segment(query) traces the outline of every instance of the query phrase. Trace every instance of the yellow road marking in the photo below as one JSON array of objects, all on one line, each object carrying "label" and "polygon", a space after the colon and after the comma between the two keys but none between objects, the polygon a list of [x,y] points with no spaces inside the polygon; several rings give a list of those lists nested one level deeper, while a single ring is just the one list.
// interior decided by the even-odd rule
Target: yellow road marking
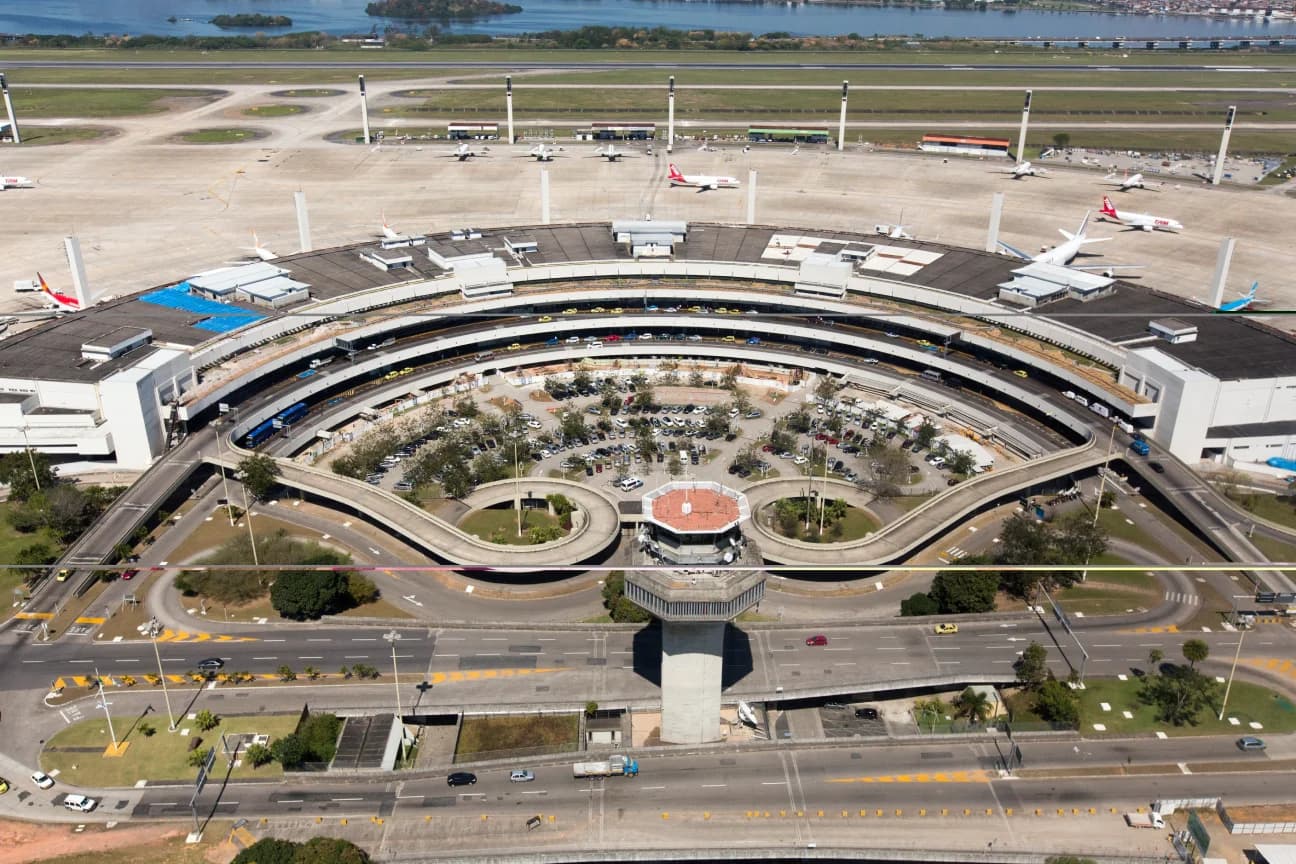
[{"label": "yellow road marking", "polygon": [[47,612],[23,612],[16,613],[15,618],[25,620],[48,620],[53,618],[53,613]]},{"label": "yellow road marking", "polygon": [[992,778],[990,774],[983,770],[963,771],[911,774],[867,776],[859,777],[831,778],[828,782],[835,783],[878,783],[882,784],[897,783],[988,783]]},{"label": "yellow road marking", "polygon": [[107,619],[100,617],[77,617],[74,623],[79,624],[87,624],[100,625],[104,623]]}]

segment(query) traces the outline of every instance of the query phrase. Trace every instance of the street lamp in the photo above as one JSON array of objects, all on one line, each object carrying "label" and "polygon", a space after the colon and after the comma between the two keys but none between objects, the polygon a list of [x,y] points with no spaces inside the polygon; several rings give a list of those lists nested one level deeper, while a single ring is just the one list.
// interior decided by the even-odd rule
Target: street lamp
[{"label": "street lamp", "polygon": [[[1116,424],[1112,423],[1107,451],[1100,476],[1100,485],[1094,511],[1093,528],[1096,528],[1101,511],[1102,503],[1114,442],[1114,437],[1116,429]],[[1088,555],[1080,579],[1084,583],[1087,579],[1087,568],[1090,563]]]},{"label": "street lamp", "polygon": [[1239,660],[1246,629],[1238,629],[1239,637],[1238,644],[1230,671],[1219,715],[1217,719],[1222,722],[1224,717],[1227,703],[1231,690],[1231,686],[1238,661]]},{"label": "street lamp", "polygon": [[407,758],[404,727],[399,685],[396,648],[397,642],[402,638],[397,631],[393,630],[383,635],[384,639],[390,643],[392,651],[393,673],[393,679],[395,687],[397,712],[396,719],[400,726],[402,757],[402,761]]},{"label": "street lamp", "polygon": [[148,624],[148,633],[153,645],[160,679],[165,699],[169,722],[168,731],[175,732],[176,724],[169,700],[169,695],[166,685],[166,678],[163,669],[157,642],[157,638],[163,629],[161,624],[155,616]]},{"label": "street lamp", "polygon": [[230,495],[228,487],[227,475],[223,461],[223,455],[221,441],[221,437],[219,428],[220,424],[218,420],[213,420],[212,425],[218,453],[218,461],[226,505],[227,515],[229,519],[231,528],[235,526],[235,522],[232,511]]},{"label": "street lamp", "polygon": [[102,707],[105,712],[112,742],[112,748],[115,755],[120,749],[115,735],[115,731],[113,726],[109,709],[110,704],[107,700],[103,689],[102,680],[96,666],[95,671],[96,682],[98,689],[98,698],[97,707]]},{"label": "street lamp", "polygon": [[34,456],[28,437],[29,428],[25,423],[22,428],[25,448],[27,452],[35,486],[37,491],[41,491],[39,476],[34,460]]}]

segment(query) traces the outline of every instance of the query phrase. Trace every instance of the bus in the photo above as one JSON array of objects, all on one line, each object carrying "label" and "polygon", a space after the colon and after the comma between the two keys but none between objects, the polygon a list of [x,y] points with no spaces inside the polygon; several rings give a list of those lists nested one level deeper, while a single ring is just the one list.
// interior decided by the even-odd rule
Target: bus
[{"label": "bus", "polygon": [[274,432],[273,420],[266,420],[249,431],[245,437],[245,447],[250,448],[254,448],[258,446],[271,436]]},{"label": "bus", "polygon": [[282,411],[273,418],[280,421],[281,425],[287,426],[292,424],[306,415],[308,411],[308,407],[305,402],[300,402]]}]

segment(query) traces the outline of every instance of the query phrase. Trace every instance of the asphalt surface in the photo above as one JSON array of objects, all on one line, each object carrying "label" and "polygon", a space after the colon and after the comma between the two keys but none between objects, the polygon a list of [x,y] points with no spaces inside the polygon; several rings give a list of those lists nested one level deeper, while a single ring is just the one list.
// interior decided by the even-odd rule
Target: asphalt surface
[{"label": "asphalt surface", "polygon": [[[1027,64],[904,63],[743,63],[609,61],[605,62],[527,62],[502,56],[500,61],[388,61],[221,61],[219,65],[226,69],[354,69],[363,71],[380,68],[411,69],[489,69],[536,70],[572,69],[645,69],[799,70],[804,69],[1009,71],[1088,72],[1094,71],[1157,72],[1214,71],[1223,68],[1237,68],[1218,64],[1085,64],[1081,65]],[[213,63],[178,61],[129,61],[7,60],[6,68],[58,68],[197,69],[210,68]],[[1246,66],[1247,72],[1289,72],[1291,67]]]}]

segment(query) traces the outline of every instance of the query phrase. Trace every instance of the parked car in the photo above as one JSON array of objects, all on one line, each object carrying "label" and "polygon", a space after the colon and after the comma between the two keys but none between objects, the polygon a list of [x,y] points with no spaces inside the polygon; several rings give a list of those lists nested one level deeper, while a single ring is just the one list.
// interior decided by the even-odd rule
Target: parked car
[{"label": "parked car", "polygon": [[878,710],[873,707],[863,707],[855,709],[855,714],[856,718],[870,720],[878,720],[880,716]]},{"label": "parked car", "polygon": [[97,804],[97,800],[78,794],[73,794],[65,797],[62,805],[66,808],[78,812],[87,813],[91,812]]},{"label": "parked car", "polygon": [[477,781],[476,775],[470,772],[464,772],[463,771],[450,773],[447,778],[447,786],[454,787],[466,785],[474,785]]},{"label": "parked car", "polygon": [[40,771],[36,771],[31,775],[31,779],[38,788],[43,790],[51,788],[54,784],[54,780],[48,775]]}]

